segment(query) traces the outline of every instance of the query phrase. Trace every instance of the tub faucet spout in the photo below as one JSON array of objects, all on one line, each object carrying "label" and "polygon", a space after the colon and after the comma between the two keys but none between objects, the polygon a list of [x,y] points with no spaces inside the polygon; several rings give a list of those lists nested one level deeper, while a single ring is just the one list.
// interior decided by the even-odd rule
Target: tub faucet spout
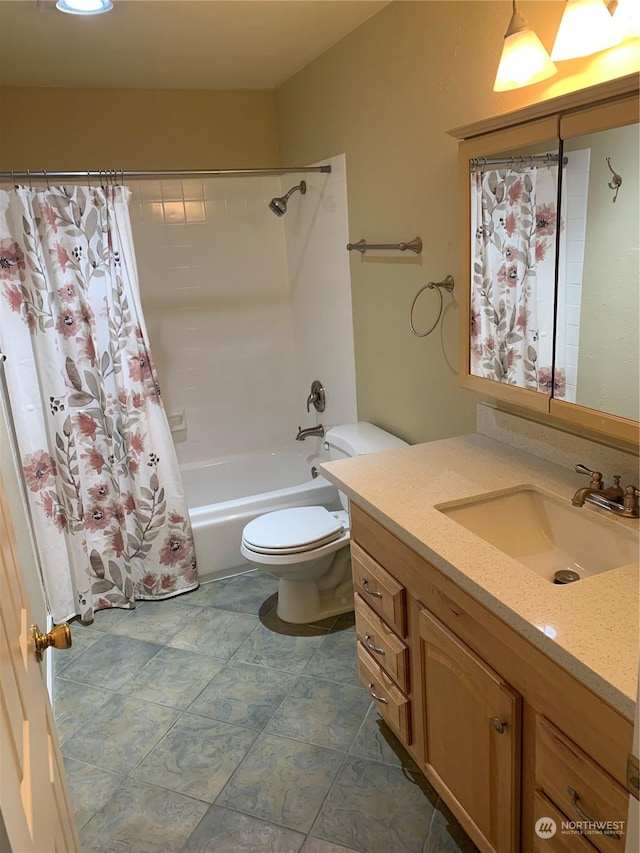
[{"label": "tub faucet spout", "polygon": [[303,441],[308,437],[313,436],[324,437],[324,428],[321,423],[319,426],[302,429],[299,425],[298,428],[298,432],[296,436],[296,441]]}]

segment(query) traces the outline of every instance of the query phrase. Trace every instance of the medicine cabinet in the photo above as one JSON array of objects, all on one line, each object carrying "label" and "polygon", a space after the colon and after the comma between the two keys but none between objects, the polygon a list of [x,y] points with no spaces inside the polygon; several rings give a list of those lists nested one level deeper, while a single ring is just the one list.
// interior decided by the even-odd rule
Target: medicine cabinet
[{"label": "medicine cabinet", "polygon": [[459,140],[460,243],[462,262],[460,385],[500,400],[546,413],[578,426],[637,444],[640,418],[639,331],[640,219],[638,75],[631,75],[449,132]]}]

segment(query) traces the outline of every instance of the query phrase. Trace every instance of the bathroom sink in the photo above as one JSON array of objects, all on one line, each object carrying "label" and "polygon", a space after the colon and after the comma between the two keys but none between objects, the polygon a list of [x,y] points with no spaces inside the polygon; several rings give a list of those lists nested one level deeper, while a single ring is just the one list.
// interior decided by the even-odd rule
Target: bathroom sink
[{"label": "bathroom sink", "polygon": [[574,580],[599,574],[624,565],[638,561],[638,536],[605,519],[598,519],[583,509],[573,507],[568,499],[564,504],[528,487],[513,492],[483,496],[464,502],[436,508],[470,531],[552,582],[557,571],[568,570],[578,575]]}]

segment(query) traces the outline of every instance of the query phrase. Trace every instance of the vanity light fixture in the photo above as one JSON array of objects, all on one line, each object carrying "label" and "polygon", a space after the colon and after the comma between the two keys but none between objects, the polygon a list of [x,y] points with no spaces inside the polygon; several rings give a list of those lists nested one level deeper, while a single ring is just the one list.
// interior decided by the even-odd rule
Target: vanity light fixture
[{"label": "vanity light fixture", "polygon": [[613,13],[613,19],[620,29],[624,38],[640,38],[640,5],[637,0],[617,0],[617,4]]},{"label": "vanity light fixture", "polygon": [[500,92],[523,87],[546,79],[557,73],[557,69],[538,37],[522,14],[516,9],[516,0],[513,0],[513,13],[504,38],[504,44],[493,91]]},{"label": "vanity light fixture", "polygon": [[562,17],[550,58],[558,62],[586,56],[615,46],[623,40],[623,33],[617,19],[613,18],[603,0],[566,0]]},{"label": "vanity light fixture", "polygon": [[113,7],[113,3],[108,0],[58,0],[55,7],[60,11],[71,14],[82,15],[88,15],[101,14],[110,11]]}]

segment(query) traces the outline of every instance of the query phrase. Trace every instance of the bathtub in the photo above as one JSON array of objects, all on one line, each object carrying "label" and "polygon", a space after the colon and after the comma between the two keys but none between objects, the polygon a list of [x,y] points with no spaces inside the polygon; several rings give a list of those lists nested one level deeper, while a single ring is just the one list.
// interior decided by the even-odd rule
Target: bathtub
[{"label": "bathtub", "polygon": [[310,455],[297,448],[271,451],[258,451],[226,457],[201,465],[183,466],[181,470],[194,536],[200,581],[204,582],[233,575],[248,569],[240,553],[242,530],[249,521],[267,512],[296,506],[323,505],[330,509],[341,509],[337,489],[322,476],[312,477],[312,465],[329,459],[327,455]]}]

